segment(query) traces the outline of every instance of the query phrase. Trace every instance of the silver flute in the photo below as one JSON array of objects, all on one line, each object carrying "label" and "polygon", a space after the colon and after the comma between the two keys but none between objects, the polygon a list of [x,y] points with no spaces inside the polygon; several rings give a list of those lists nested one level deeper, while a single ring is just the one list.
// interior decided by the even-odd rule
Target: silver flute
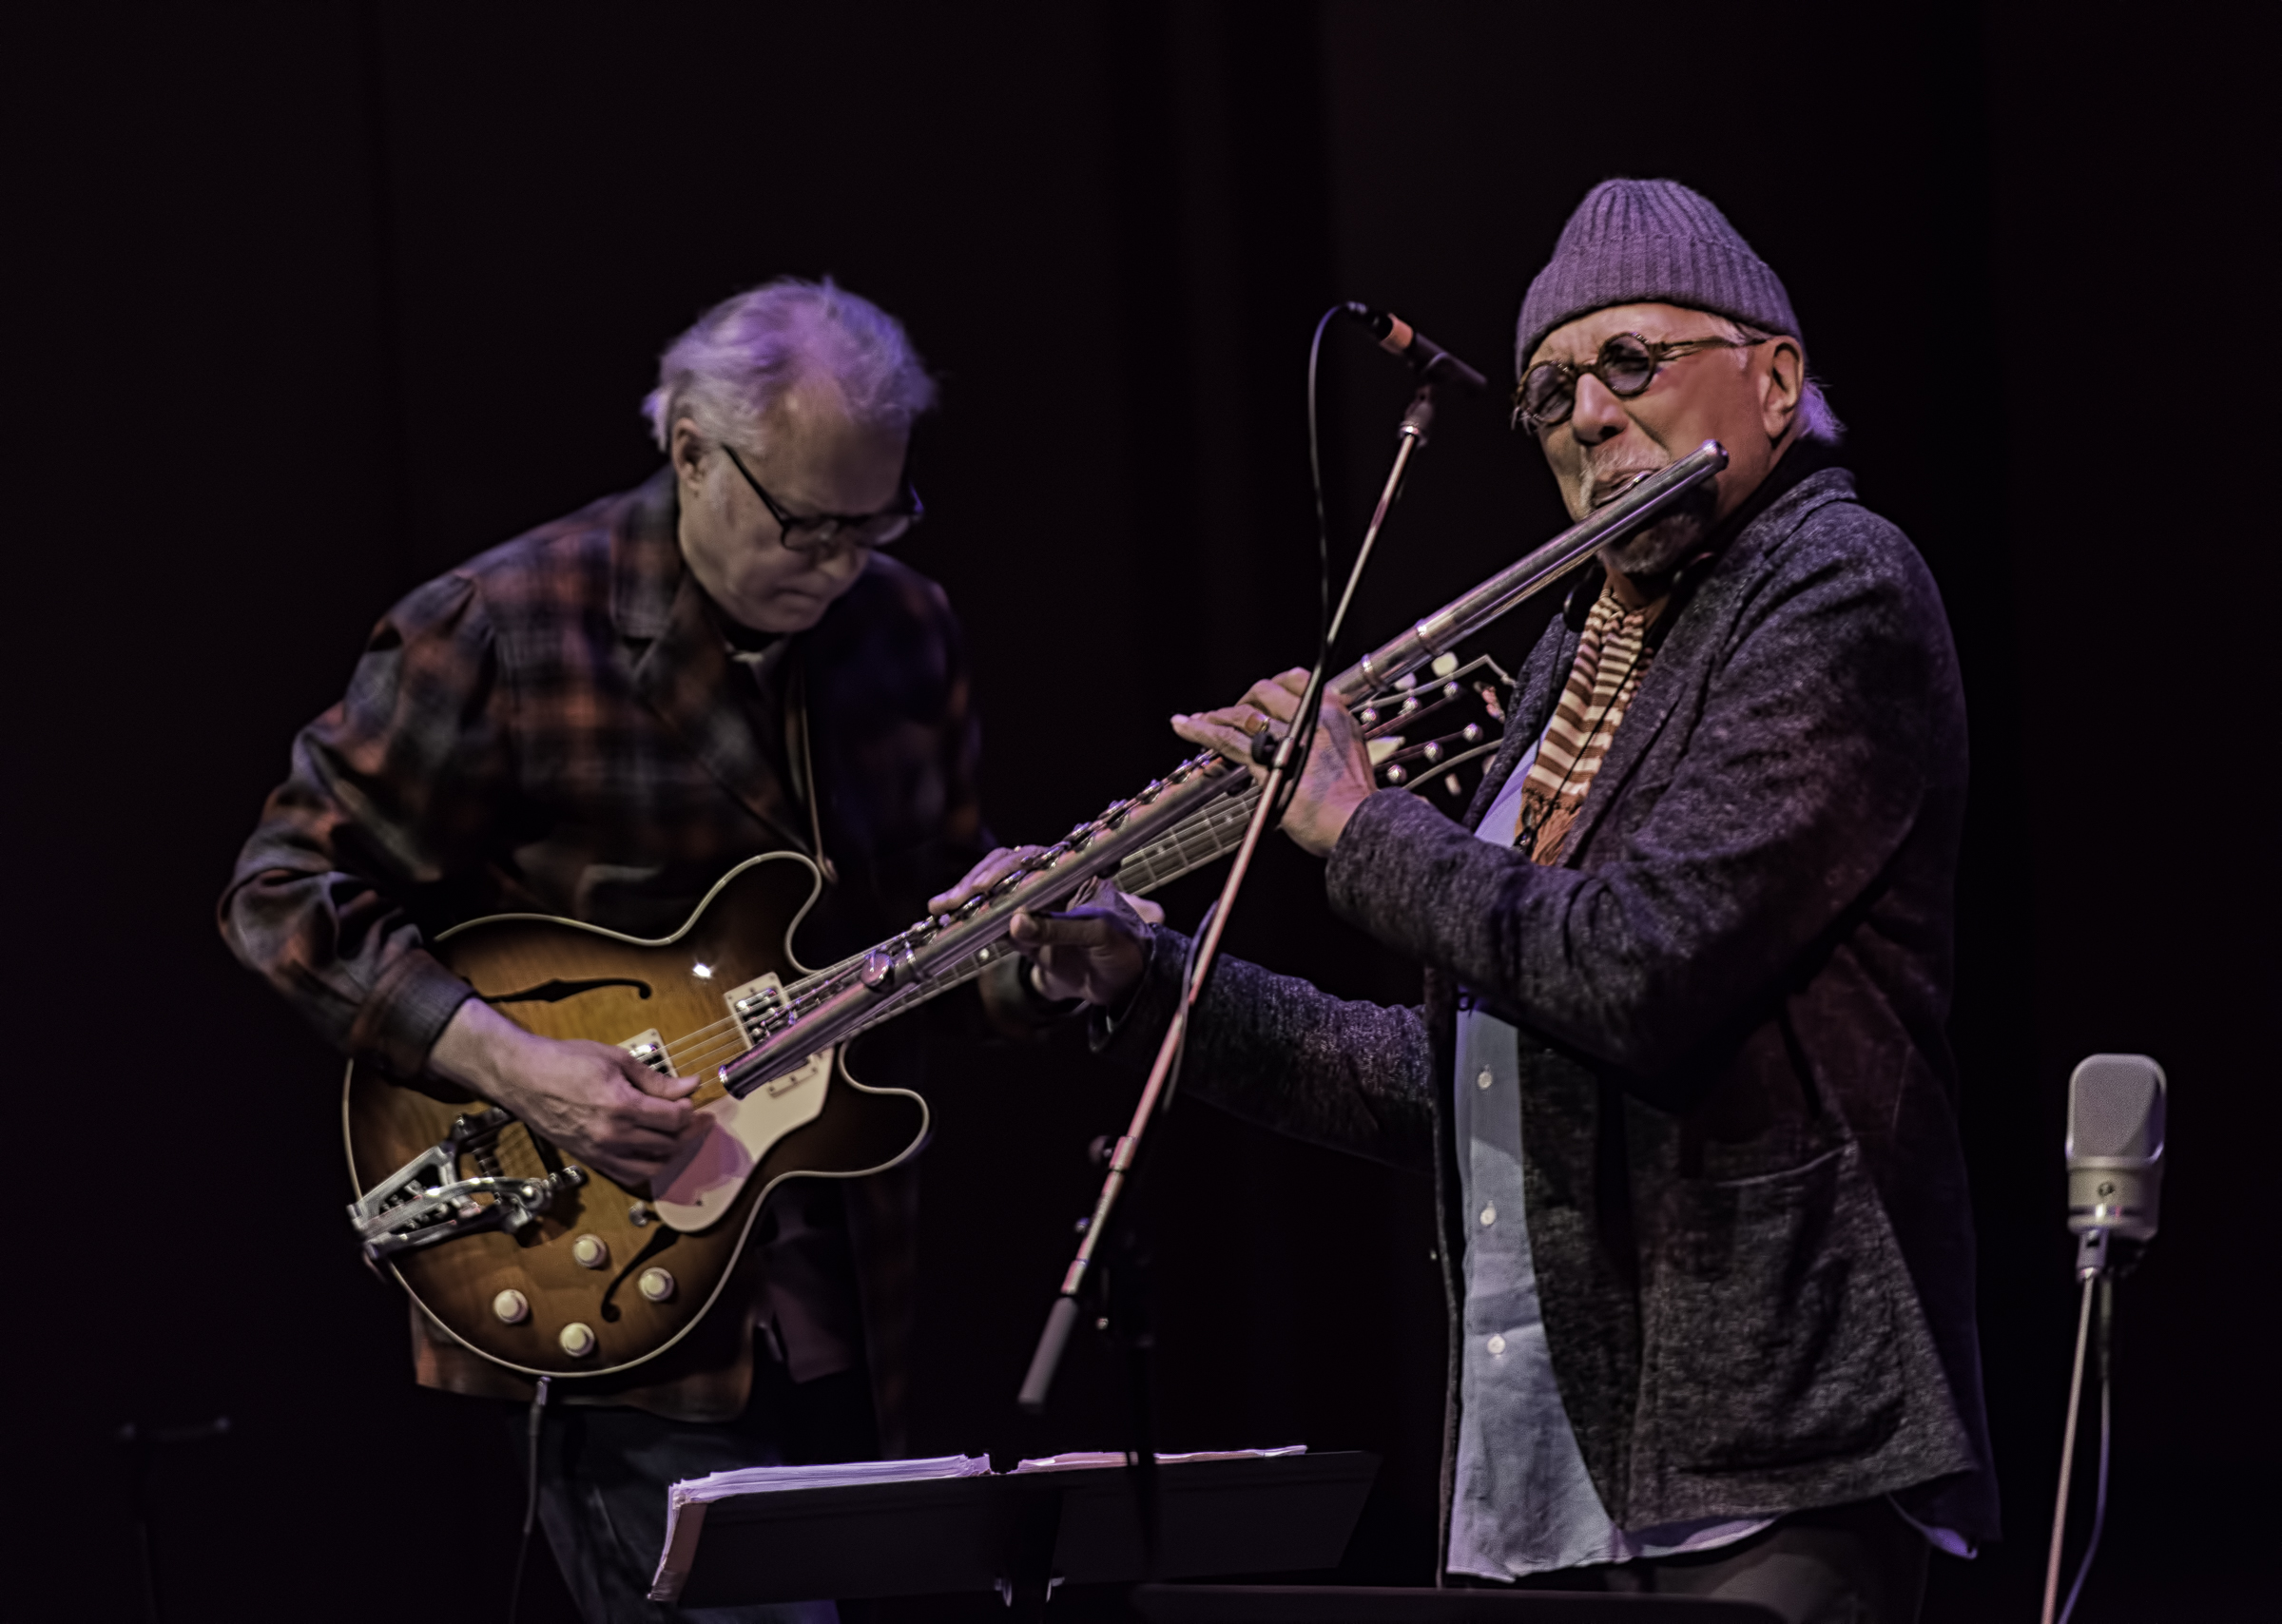
[{"label": "silver flute", "polygon": [[[793,984],[767,1016],[747,1024],[761,1041],[718,1068],[717,1076],[739,1098],[798,1068],[813,1055],[959,985],[1011,950],[1004,944],[1016,912],[1051,910],[1144,853],[1152,854],[1157,882],[1235,850],[1247,820],[1242,802],[1256,794],[1250,775],[1206,750],[1039,851],[954,911],[928,918],[870,949]],[[1729,456],[1718,441],[1705,441],[1697,450],[1639,479],[1588,516],[1356,662],[1326,685],[1327,696],[1346,706],[1398,689],[1398,685],[1555,582],[1594,552],[1669,516],[1684,496],[1726,468]]]}]

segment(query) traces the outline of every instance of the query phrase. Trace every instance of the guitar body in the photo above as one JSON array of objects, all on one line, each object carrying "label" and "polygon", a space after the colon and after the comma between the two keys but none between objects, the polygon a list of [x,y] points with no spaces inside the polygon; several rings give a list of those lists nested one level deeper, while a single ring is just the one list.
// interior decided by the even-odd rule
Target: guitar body
[{"label": "guitar body", "polygon": [[[835,1044],[980,975],[1001,948],[996,938],[934,966],[905,1002],[847,996],[874,971],[912,963],[912,932],[820,974],[797,964],[788,939],[821,889],[815,865],[794,853],[751,858],[725,876],[677,933],[652,941],[539,915],[493,916],[443,933],[434,951],[497,1010],[542,1036],[616,1043],[663,1073],[707,1079],[690,1097],[705,1126],[681,1161],[640,1191],[576,1166],[492,1104],[430,1079],[396,1080],[352,1064],[344,1096],[344,1129],[357,1198],[348,1212],[374,1265],[394,1274],[435,1323],[473,1352],[517,1373],[571,1380],[616,1375],[653,1360],[694,1329],[725,1291],[767,1192],[790,1177],[859,1177],[895,1166],[919,1150],[929,1131],[926,1104],[909,1091],[867,1089],[848,1075]],[[1406,680],[1357,708],[1378,780],[1466,802],[1469,782],[1497,751],[1504,674],[1485,656],[1463,666],[1445,655],[1426,684]],[[1247,800],[1231,794],[1126,852],[1114,864],[1117,884],[1141,896],[1236,848],[1251,816]],[[716,1069],[739,1059],[744,1098],[728,1096]]]},{"label": "guitar body", "polygon": [[[657,1357],[687,1334],[723,1295],[768,1192],[790,1177],[860,1177],[904,1162],[924,1145],[930,1118],[923,1099],[905,1090],[870,1090],[849,1076],[836,1050],[739,1100],[710,1081],[693,1097],[705,1128],[687,1155],[647,1189],[627,1189],[592,1169],[577,1169],[513,1119],[486,1118],[490,1104],[431,1078],[405,1083],[352,1063],[342,1107],[351,1174],[363,1199],[426,1153],[442,1150],[414,1192],[454,1179],[552,1182],[546,1207],[513,1228],[494,1224],[496,1201],[481,1193],[459,1201],[448,1239],[367,1249],[437,1324],[474,1353],[522,1374],[574,1380],[618,1374]],[[704,1076],[748,1046],[745,1014],[772,1005],[776,988],[806,973],[791,957],[788,937],[819,892],[817,870],[799,854],[773,852],[733,869],[671,938],[648,941],[542,915],[501,916],[470,922],[438,938],[435,954],[501,1013],[542,1036],[621,1044],[663,1072]],[[471,1118],[498,1124],[454,1149]]]}]

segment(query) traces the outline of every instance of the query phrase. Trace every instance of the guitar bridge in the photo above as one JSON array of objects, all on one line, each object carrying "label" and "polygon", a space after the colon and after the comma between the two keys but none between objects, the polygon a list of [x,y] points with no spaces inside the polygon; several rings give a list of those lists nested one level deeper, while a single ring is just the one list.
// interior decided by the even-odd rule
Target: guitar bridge
[{"label": "guitar bridge", "polygon": [[[399,1252],[422,1248],[469,1234],[496,1229],[517,1234],[549,1209],[557,1194],[586,1183],[584,1170],[542,1150],[548,1172],[532,1179],[504,1175],[497,1158],[497,1135],[515,1119],[503,1111],[493,1109],[454,1119],[450,1136],[426,1150],[347,1208],[367,1261],[375,1263]],[[477,1165],[477,1177],[458,1178],[459,1160],[465,1154]]]}]

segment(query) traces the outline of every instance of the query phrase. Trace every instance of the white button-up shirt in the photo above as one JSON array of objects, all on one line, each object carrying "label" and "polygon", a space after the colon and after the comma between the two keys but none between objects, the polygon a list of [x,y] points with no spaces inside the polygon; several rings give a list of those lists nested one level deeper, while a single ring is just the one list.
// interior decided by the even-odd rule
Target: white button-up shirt
[{"label": "white button-up shirt", "polygon": [[[1461,1263],[1465,1293],[1458,1458],[1447,1565],[1450,1571],[1499,1580],[1570,1567],[1708,1549],[1744,1538],[1768,1525],[1770,1519],[1706,1521],[1633,1532],[1616,1527],[1601,1504],[1562,1405],[1542,1325],[1523,1205],[1518,1061],[1521,1035],[1515,1027],[1462,1004],[1458,1025],[1454,1123],[1460,1153],[1462,1208],[1478,1215]],[[1509,845],[1533,752],[1522,761],[1479,827],[1481,840]]]}]

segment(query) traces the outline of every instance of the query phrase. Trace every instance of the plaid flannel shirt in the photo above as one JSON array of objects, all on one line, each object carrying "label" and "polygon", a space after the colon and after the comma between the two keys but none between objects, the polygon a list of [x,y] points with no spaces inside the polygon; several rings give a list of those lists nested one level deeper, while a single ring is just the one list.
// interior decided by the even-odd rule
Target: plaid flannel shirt
[{"label": "plaid flannel shirt", "polygon": [[[761,851],[811,847],[810,811],[784,766],[786,720],[730,654],[721,622],[678,551],[678,500],[669,470],[638,487],[529,532],[416,589],[380,619],[341,701],[302,730],[219,906],[227,943],[343,1053],[412,1077],[469,991],[424,945],[435,930],[502,910],[551,913],[645,937],[670,932],[728,867]],[[875,555],[858,583],[789,651],[804,694],[823,845],[839,876],[803,930],[803,957],[816,963],[898,929],[989,846],[977,792],[978,740],[957,626],[940,588],[890,558]],[[675,1393],[629,1393],[625,1401],[694,1420],[737,1413],[749,1377],[750,1316],[658,1376],[680,1381]],[[464,1391],[513,1394],[518,1384],[433,1335],[415,1344],[421,1381]]]}]

